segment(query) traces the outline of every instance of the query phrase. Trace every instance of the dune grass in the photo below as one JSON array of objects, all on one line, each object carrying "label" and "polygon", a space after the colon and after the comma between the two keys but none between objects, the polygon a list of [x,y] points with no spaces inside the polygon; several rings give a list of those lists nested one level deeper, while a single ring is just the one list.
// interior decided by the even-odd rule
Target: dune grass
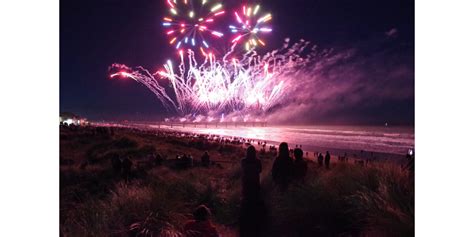
[{"label": "dune grass", "polygon": [[[235,160],[220,167],[205,168],[201,167],[184,170],[175,170],[165,166],[152,167],[146,170],[134,170],[133,176],[126,180],[112,172],[108,158],[111,153],[134,156],[135,161],[154,149],[172,157],[178,152],[185,152],[197,157],[202,150],[190,147],[184,140],[175,139],[170,142],[159,138],[134,133],[124,130],[115,132],[114,136],[94,135],[84,133],[77,135],[80,131],[69,131],[61,133],[61,159],[73,160],[60,166],[60,231],[62,236],[183,236],[183,224],[191,218],[192,210],[199,204],[206,204],[213,211],[213,221],[223,236],[237,236],[240,199],[240,175],[239,158],[244,152],[236,151],[238,155],[229,152],[225,149],[218,153],[218,146],[209,152],[214,159]],[[348,163],[337,163],[328,170],[318,167],[314,163],[310,163],[307,177],[304,183],[290,185],[289,190],[283,194],[276,188],[271,180],[271,158],[267,157],[262,160],[264,169],[261,175],[262,188],[264,200],[269,213],[268,220],[263,220],[266,236],[414,236],[414,185],[408,174],[397,165],[386,163],[378,163],[365,167]],[[79,164],[85,160],[91,161],[86,168],[81,168]]]},{"label": "dune grass", "polygon": [[413,184],[408,175],[397,166],[384,164],[367,167],[362,167],[351,164],[338,164],[330,170],[312,168],[313,173],[304,184],[297,184],[291,185],[287,193],[280,193],[273,189],[272,195],[268,197],[272,223],[269,229],[269,233],[281,236],[414,236],[414,193]]}]

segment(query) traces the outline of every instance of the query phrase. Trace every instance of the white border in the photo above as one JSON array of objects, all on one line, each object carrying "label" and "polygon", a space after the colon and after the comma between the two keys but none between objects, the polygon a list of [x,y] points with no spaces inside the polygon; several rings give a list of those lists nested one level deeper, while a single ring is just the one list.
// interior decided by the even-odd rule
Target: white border
[{"label": "white border", "polygon": [[415,27],[415,126],[416,168],[415,205],[415,231],[418,236],[474,236],[474,230],[472,226],[472,214],[474,210],[474,179],[473,131],[474,116],[473,58],[474,52],[473,48],[474,38],[473,13],[474,5],[472,1],[426,1],[416,0]]},{"label": "white border", "polygon": [[1,150],[0,175],[0,236],[59,236],[59,130],[58,126],[59,104],[59,1],[31,1],[0,1],[0,66],[1,70],[0,101]]}]

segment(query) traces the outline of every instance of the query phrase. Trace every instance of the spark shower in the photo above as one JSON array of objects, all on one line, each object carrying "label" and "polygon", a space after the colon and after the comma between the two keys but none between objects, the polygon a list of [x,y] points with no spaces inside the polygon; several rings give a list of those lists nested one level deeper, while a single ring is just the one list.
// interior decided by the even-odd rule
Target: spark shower
[{"label": "spark shower", "polygon": [[[195,42],[190,33],[203,28],[195,25],[190,30],[181,30],[182,34],[181,40],[177,40],[178,36],[174,37],[169,44],[175,44],[179,57],[177,63],[167,60],[162,69],[152,72],[140,66],[132,67],[116,63],[111,65],[109,69],[111,78],[129,78],[141,83],[153,92],[166,109],[176,112],[181,116],[209,116],[207,117],[219,116],[224,120],[224,114],[233,116],[233,121],[237,117],[248,118],[249,116],[264,117],[268,111],[287,100],[289,95],[298,84],[298,75],[305,72],[309,63],[313,62],[317,55],[315,46],[311,46],[308,41],[301,40],[290,45],[290,40],[286,39],[282,47],[261,55],[254,49],[258,46],[257,42],[264,46],[263,41],[256,36],[261,32],[268,33],[272,30],[267,26],[259,28],[260,23],[267,23],[271,18],[271,14],[267,14],[257,19],[253,26],[249,20],[239,21],[242,31],[248,26],[253,28],[232,39],[232,46],[230,50],[219,56],[211,51],[206,51],[200,46],[201,55],[196,55],[192,48],[178,48],[187,41]],[[246,51],[238,57],[237,48],[240,42],[235,40],[245,36],[248,40],[245,44]],[[241,15],[247,15],[250,19],[257,11],[260,6],[252,11],[250,7],[243,6]],[[174,1],[167,0],[172,15],[179,15],[179,11],[175,8],[178,4]],[[218,4],[218,13],[216,7],[212,7],[210,13],[221,15],[225,12]],[[165,17],[164,27],[168,27],[174,24],[170,17]],[[195,18],[193,9],[188,13],[184,12],[190,19]],[[234,34],[238,32],[236,27],[231,24],[230,29]],[[202,39],[202,45],[208,46],[207,42]],[[223,34],[219,32],[219,38],[223,38]],[[192,46],[199,47],[193,42]],[[234,15],[239,15],[235,10]]]}]

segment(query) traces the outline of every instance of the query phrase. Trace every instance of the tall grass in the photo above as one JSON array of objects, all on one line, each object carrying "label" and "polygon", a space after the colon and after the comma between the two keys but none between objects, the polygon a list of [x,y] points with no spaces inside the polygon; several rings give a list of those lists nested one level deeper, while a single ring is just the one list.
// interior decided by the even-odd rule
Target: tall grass
[{"label": "tall grass", "polygon": [[273,188],[269,200],[271,216],[271,225],[268,232],[275,236],[414,236],[414,189],[413,184],[408,175],[397,167],[389,165],[375,165],[371,167],[362,167],[346,164],[339,164],[329,171],[322,169],[313,169],[313,174],[307,179],[305,184],[293,184],[286,193],[280,193]]},{"label": "tall grass", "polygon": [[[102,236],[106,235],[121,236],[182,236],[182,225],[191,218],[190,214],[195,207],[200,204],[205,204],[213,210],[216,223],[236,223],[238,212],[237,206],[239,195],[229,195],[229,199],[217,195],[222,185],[211,185],[210,177],[205,171],[194,170],[177,173],[166,168],[156,168],[145,179],[138,179],[128,182],[111,179],[110,182],[102,181],[104,186],[111,185],[104,195],[97,195],[93,192],[87,191],[91,187],[91,183],[99,177],[105,177],[98,174],[89,176],[90,182],[86,182],[86,177],[75,177],[74,180],[83,179],[82,183],[74,186],[64,187],[61,194],[62,199],[68,199],[69,203],[63,201],[61,212],[61,233],[65,236]],[[80,198],[71,201],[74,197],[73,193],[81,193]],[[64,177],[65,182],[72,181],[70,177]],[[70,169],[69,176],[74,176]]]},{"label": "tall grass", "polygon": [[[135,169],[132,178],[125,180],[111,169],[109,157],[114,154],[125,155],[132,155],[133,159],[137,159],[155,151],[164,152],[171,157],[179,152],[198,154],[199,149],[187,147],[187,143],[176,138],[164,146],[161,140],[158,146],[138,135],[132,138],[119,131],[107,139],[100,139],[85,133],[84,137],[61,140],[61,157],[75,161],[61,165],[60,172],[60,222],[61,236],[183,236],[183,224],[191,218],[190,214],[195,207],[201,204],[207,205],[213,213],[213,221],[221,232],[222,236],[233,236],[238,232],[241,186],[241,171],[238,157],[242,156],[242,151],[225,148],[219,158],[236,163],[227,163],[221,168],[195,168],[180,171],[165,167],[152,167],[144,171],[144,175],[139,175],[140,171]],[[263,198],[268,211],[268,220],[261,220],[268,225],[264,228],[265,236],[414,236],[414,184],[409,175],[398,167],[387,163],[374,164],[364,167],[346,163],[335,163],[330,170],[316,167],[315,163],[310,163],[305,183],[291,184],[287,192],[280,192],[275,186],[271,178],[272,161],[270,157],[262,158],[263,170],[261,176]],[[78,159],[89,159],[91,164],[85,169],[78,168]],[[210,150],[214,155],[219,154],[216,150]],[[93,141],[88,143],[79,142],[84,140]],[[66,132],[62,137],[70,136]]]}]

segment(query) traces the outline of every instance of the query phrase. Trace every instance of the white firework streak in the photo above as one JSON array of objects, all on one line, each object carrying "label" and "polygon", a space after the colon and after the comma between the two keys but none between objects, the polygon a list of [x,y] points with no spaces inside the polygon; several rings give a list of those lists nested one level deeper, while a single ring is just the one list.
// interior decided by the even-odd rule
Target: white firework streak
[{"label": "white firework streak", "polygon": [[[121,64],[113,64],[109,69],[117,72],[110,74],[112,78],[119,76],[132,79],[144,85],[154,93],[166,109],[178,111],[181,115],[190,114],[212,114],[229,112],[256,113],[265,112],[286,99],[294,83],[298,83],[297,74],[305,69],[305,67],[316,55],[314,46],[309,52],[302,56],[309,43],[303,40],[288,48],[288,38],[283,47],[262,56],[253,51],[244,54],[241,59],[227,59],[231,54],[234,47],[221,59],[217,60],[215,55],[210,54],[206,55],[203,64],[198,64],[193,51],[188,49],[186,60],[184,53],[180,51],[180,60],[176,73],[172,63],[169,59],[163,69],[153,74],[142,67],[137,67],[133,69]],[[166,88],[161,85],[158,78],[169,79],[173,95],[169,95]]]}]

